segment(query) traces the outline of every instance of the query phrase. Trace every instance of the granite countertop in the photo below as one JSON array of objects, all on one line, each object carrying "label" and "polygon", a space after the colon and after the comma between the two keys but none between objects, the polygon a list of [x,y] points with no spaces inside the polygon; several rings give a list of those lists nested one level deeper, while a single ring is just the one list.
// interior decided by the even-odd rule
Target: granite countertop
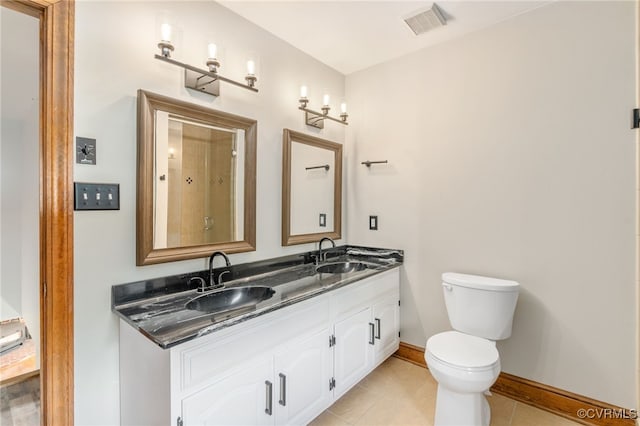
[{"label": "granite countertop", "polygon": [[344,273],[317,273],[314,261],[315,251],[227,267],[215,268],[215,275],[225,273],[223,277],[225,289],[250,286],[261,286],[272,287],[273,296],[255,305],[238,309],[212,313],[189,309],[185,306],[193,299],[219,290],[210,290],[203,293],[198,291],[199,280],[188,281],[195,277],[203,278],[208,283],[209,270],[112,286],[112,310],[124,320],[162,348],[166,349],[190,340],[291,305],[399,266],[403,263],[403,251],[399,250],[352,246],[347,245],[325,250],[327,257],[326,263],[349,261],[367,263],[366,269]]}]

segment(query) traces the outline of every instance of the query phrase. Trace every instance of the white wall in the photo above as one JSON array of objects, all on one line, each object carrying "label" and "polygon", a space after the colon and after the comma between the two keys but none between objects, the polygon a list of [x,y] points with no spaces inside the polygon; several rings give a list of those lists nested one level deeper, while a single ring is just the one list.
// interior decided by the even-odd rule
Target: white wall
[{"label": "white wall", "polygon": [[[347,76],[347,97],[351,111],[346,146],[348,153],[348,242],[406,249],[405,267],[401,285],[401,340],[424,347],[427,337],[449,328],[440,285],[441,272],[454,271],[515,279],[523,284],[511,338],[499,344],[503,371],[628,408],[635,407],[636,317],[635,276],[635,133],[630,128],[629,116],[636,99],[635,57],[636,53],[635,2],[557,2],[471,35]],[[379,231],[368,231],[367,220],[369,214],[379,215]],[[389,164],[365,168],[359,161],[389,159]]]},{"label": "white wall", "polygon": [[[75,165],[75,181],[121,183],[121,211],[75,212],[75,420],[78,425],[101,424],[110,425],[119,424],[118,320],[110,309],[110,290],[112,285],[149,278],[205,269],[205,260],[186,261],[154,266],[135,267],[136,92],[139,88],[258,120],[257,209],[257,252],[232,255],[230,260],[235,264],[313,249],[313,244],[282,248],[281,243],[281,184],[282,128],[307,132],[302,112],[297,109],[299,86],[304,80],[310,88],[311,98],[320,102],[322,88],[327,86],[337,100],[344,96],[344,76],[320,63],[213,2],[76,2],[75,89],[75,135],[97,138],[97,166]],[[207,95],[191,93],[183,87],[181,69],[153,59],[157,43],[156,12],[168,9],[182,29],[173,57],[193,65],[205,67],[207,33],[215,34],[215,39],[224,50],[222,75],[240,80],[244,78],[246,58],[250,51],[259,53],[257,74],[260,93],[256,94],[227,84],[221,84],[221,96],[215,99]],[[327,125],[323,131],[315,135],[337,142],[344,141],[344,125]]]},{"label": "white wall", "polygon": [[[313,146],[292,140],[291,149],[291,176],[290,180],[291,188],[291,208],[292,214],[290,218],[291,235],[296,235],[325,232],[332,232],[334,228],[333,211],[334,206],[335,164],[335,151]],[[321,228],[319,218],[320,213],[325,214],[325,226]],[[307,170],[306,167],[316,167],[328,164],[329,169],[320,168]]]},{"label": "white wall", "polygon": [[0,126],[0,185],[1,189],[0,206],[0,320],[22,316],[35,342],[37,366],[39,363],[40,339],[39,294],[40,268],[39,227],[40,197],[39,133],[39,21],[35,18],[0,6],[1,73],[0,102],[1,115]]}]

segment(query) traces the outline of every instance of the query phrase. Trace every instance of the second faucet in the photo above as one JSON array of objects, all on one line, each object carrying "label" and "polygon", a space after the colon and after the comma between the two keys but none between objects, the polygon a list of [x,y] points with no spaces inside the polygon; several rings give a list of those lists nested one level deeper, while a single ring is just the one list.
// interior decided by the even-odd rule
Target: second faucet
[{"label": "second faucet", "polygon": [[337,247],[335,243],[331,238],[327,237],[323,237],[319,242],[318,254],[316,258],[316,266],[319,262],[326,261],[326,253],[325,251],[324,258],[323,260],[322,256],[322,245],[324,241],[330,241],[332,244],[333,248]]},{"label": "second faucet", "polygon": [[231,267],[231,263],[228,257],[225,253],[220,251],[216,251],[210,256],[209,261],[209,288],[214,289],[225,287],[224,286],[221,281],[221,277],[224,273],[228,273],[230,271],[225,271],[221,272],[218,276],[217,283],[214,277],[214,267],[213,267],[215,256],[222,256],[224,259],[227,267]]}]

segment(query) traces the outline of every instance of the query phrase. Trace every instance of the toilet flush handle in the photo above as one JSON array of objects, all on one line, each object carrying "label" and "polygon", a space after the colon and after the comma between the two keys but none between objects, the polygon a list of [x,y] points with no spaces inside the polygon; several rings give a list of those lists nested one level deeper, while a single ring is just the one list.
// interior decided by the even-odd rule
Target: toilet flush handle
[{"label": "toilet flush handle", "polygon": [[447,284],[443,284],[443,287],[448,291],[452,291],[453,289],[453,287],[451,285]]}]

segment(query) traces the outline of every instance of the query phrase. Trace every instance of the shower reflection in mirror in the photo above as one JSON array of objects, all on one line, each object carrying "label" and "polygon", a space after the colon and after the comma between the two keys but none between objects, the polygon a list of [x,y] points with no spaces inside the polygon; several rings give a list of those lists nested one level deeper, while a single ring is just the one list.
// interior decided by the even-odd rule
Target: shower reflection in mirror
[{"label": "shower reflection in mirror", "polygon": [[167,178],[155,179],[155,206],[154,249],[218,243],[243,239],[243,221],[235,219],[244,217],[244,144],[245,133],[243,129],[218,127],[157,109],[155,118],[156,128],[156,176]]}]

